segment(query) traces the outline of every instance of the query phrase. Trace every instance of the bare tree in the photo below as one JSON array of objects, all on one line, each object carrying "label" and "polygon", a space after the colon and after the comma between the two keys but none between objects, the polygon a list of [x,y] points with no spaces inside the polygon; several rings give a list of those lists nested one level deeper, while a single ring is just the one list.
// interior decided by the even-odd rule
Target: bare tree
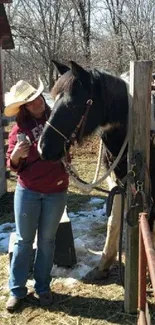
[{"label": "bare tree", "polygon": [[90,64],[91,57],[90,44],[90,31],[91,21],[90,16],[91,18],[91,4],[90,0],[71,0],[73,4],[75,10],[78,16],[80,25],[81,26],[82,36],[83,45],[85,60],[86,58],[86,64],[89,68]]},{"label": "bare tree", "polygon": [[[56,59],[59,55],[59,50],[61,46],[61,41],[62,35],[68,23],[68,17],[69,13],[64,8],[62,0],[34,0],[33,3],[28,0],[21,0],[17,10],[12,10],[13,15],[15,19],[12,19],[12,30],[14,34],[16,45],[16,51],[20,49],[22,53],[26,58],[30,60],[30,67],[33,60],[34,67],[38,65],[38,69],[41,67],[40,71],[46,83],[51,88],[54,82],[53,77],[53,68],[52,59]],[[33,70],[28,69],[30,73],[36,72],[34,68]],[[32,75],[32,79],[34,78]]]},{"label": "bare tree", "polygon": [[121,74],[123,71],[123,29],[122,18],[125,0],[104,0],[105,7],[106,13],[108,10],[110,17],[111,23],[111,27],[113,31],[113,40],[115,40],[115,47],[116,59],[115,70],[116,74]]},{"label": "bare tree", "polygon": [[126,29],[128,37],[128,42],[131,46],[131,51],[133,51],[136,60],[143,59],[148,59],[153,58],[154,54],[154,31],[155,33],[154,25],[155,19],[154,0],[144,0],[146,1],[138,0],[127,0],[125,6],[124,16],[122,21]]},{"label": "bare tree", "polygon": [[139,59],[150,59],[155,60],[155,32],[154,23],[155,19],[154,0],[113,0],[35,0],[31,1],[27,0],[14,0],[11,5],[6,5],[15,43],[15,50],[7,51],[5,58],[5,72],[6,86],[9,86],[22,76],[26,79],[35,83],[37,82],[37,75],[40,74],[45,84],[50,89],[54,82],[53,66],[52,60],[59,60],[65,63],[69,60],[74,60],[86,67],[95,67],[102,68],[116,74],[119,74],[128,69],[130,60]]}]

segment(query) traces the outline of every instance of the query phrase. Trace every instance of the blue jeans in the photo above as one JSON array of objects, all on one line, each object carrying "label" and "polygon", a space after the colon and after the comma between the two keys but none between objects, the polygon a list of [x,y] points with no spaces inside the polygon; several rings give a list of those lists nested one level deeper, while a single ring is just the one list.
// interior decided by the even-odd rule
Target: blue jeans
[{"label": "blue jeans", "polygon": [[17,184],[14,199],[14,206],[16,230],[16,235],[17,239],[14,248],[11,262],[10,271],[9,287],[12,295],[22,298],[26,296],[27,292],[26,284],[28,277],[32,256],[33,244],[35,236],[37,230],[38,237],[37,242],[37,249],[34,264],[34,269],[35,289],[38,294],[49,291],[51,277],[50,273],[53,265],[54,252],[55,246],[55,237],[59,223],[65,207],[67,194],[66,191],[57,193],[47,194],[38,193],[24,188]]}]

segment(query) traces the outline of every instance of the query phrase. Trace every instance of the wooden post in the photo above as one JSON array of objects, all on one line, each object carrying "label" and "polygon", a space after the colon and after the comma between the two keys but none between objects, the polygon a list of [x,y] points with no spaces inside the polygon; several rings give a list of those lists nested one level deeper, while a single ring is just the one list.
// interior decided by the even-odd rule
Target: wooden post
[{"label": "wooden post", "polygon": [[2,66],[2,49],[1,38],[0,40],[0,197],[6,192],[7,188],[7,184],[5,175],[6,171],[5,162],[4,143],[3,134],[2,117],[3,98],[3,89]]},{"label": "wooden post", "polygon": [[[151,92],[152,68],[152,61],[137,61],[130,63],[130,80],[129,95],[132,101],[131,108],[129,111],[129,137],[128,160],[128,171],[131,170],[131,166],[133,155],[137,150],[141,153],[149,171],[150,145],[150,114]],[[136,313],[138,304],[138,226],[133,228],[127,225],[126,226],[126,255],[125,278],[125,300],[124,304],[125,312],[130,313]],[[144,191],[147,196],[149,192],[149,179],[147,170],[145,170],[144,183]],[[130,183],[128,181],[127,206],[127,211],[131,206],[131,200],[132,196],[130,187]]]}]

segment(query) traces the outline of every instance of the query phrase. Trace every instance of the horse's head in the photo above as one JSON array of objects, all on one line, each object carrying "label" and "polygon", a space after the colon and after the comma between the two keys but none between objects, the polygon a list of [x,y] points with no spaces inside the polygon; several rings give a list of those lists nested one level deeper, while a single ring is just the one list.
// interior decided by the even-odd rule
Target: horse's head
[{"label": "horse's head", "polygon": [[110,75],[106,73],[102,73],[96,70],[92,71],[87,71],[73,61],[70,62],[70,68],[54,61],[54,64],[59,72],[60,77],[52,89],[52,96],[54,100],[54,105],[48,121],[47,121],[38,145],[38,151],[43,159],[56,160],[60,159],[64,155],[65,151],[69,149],[71,144],[76,140],[78,142],[85,136],[90,134],[99,126],[110,129],[117,126],[123,125],[127,123],[128,107],[128,98],[126,85],[124,81],[119,78]]},{"label": "horse's head", "polygon": [[88,124],[89,115],[92,108],[92,77],[90,73],[72,61],[70,63],[70,68],[69,68],[54,61],[54,64],[61,75],[57,82],[55,84],[52,90],[52,97],[54,100],[54,105],[50,116],[45,126],[38,145],[38,150],[40,154],[43,159],[56,160],[60,159],[64,155],[64,151],[69,149],[71,144],[75,139],[78,143],[80,137],[81,138],[87,134],[92,132]]}]

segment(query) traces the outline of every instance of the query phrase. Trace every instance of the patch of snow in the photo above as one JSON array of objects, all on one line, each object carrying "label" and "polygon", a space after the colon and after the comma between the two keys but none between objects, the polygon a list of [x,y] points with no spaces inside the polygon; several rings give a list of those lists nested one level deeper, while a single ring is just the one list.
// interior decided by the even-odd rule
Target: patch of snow
[{"label": "patch of snow", "polygon": [[[77,259],[77,264],[72,268],[56,267],[58,266],[54,265],[52,271],[53,281],[57,281],[62,282],[66,285],[74,285],[78,279],[79,280],[83,277],[93,268],[97,265],[101,257],[103,246],[105,239],[106,235],[104,229],[107,222],[106,212],[105,207],[105,201],[99,198],[95,197],[88,202],[90,205],[87,211],[83,210],[79,211],[76,213],[71,212],[67,214],[67,210],[65,209],[62,221],[67,220],[70,218],[73,232],[75,250]],[[0,252],[8,252],[9,241],[10,235],[15,229],[15,223],[6,223],[0,226]],[[33,282],[29,280],[31,286]],[[103,208],[101,208],[101,204],[103,204]],[[98,204],[100,208],[97,207]]]},{"label": "patch of snow", "polygon": [[0,233],[3,231],[11,230],[12,231],[15,227],[15,223],[5,223],[1,225],[0,226]]},{"label": "patch of snow", "polygon": [[100,198],[94,197],[90,199],[89,203],[93,205],[94,204],[99,204],[103,203],[104,205],[105,201],[105,200]]}]

